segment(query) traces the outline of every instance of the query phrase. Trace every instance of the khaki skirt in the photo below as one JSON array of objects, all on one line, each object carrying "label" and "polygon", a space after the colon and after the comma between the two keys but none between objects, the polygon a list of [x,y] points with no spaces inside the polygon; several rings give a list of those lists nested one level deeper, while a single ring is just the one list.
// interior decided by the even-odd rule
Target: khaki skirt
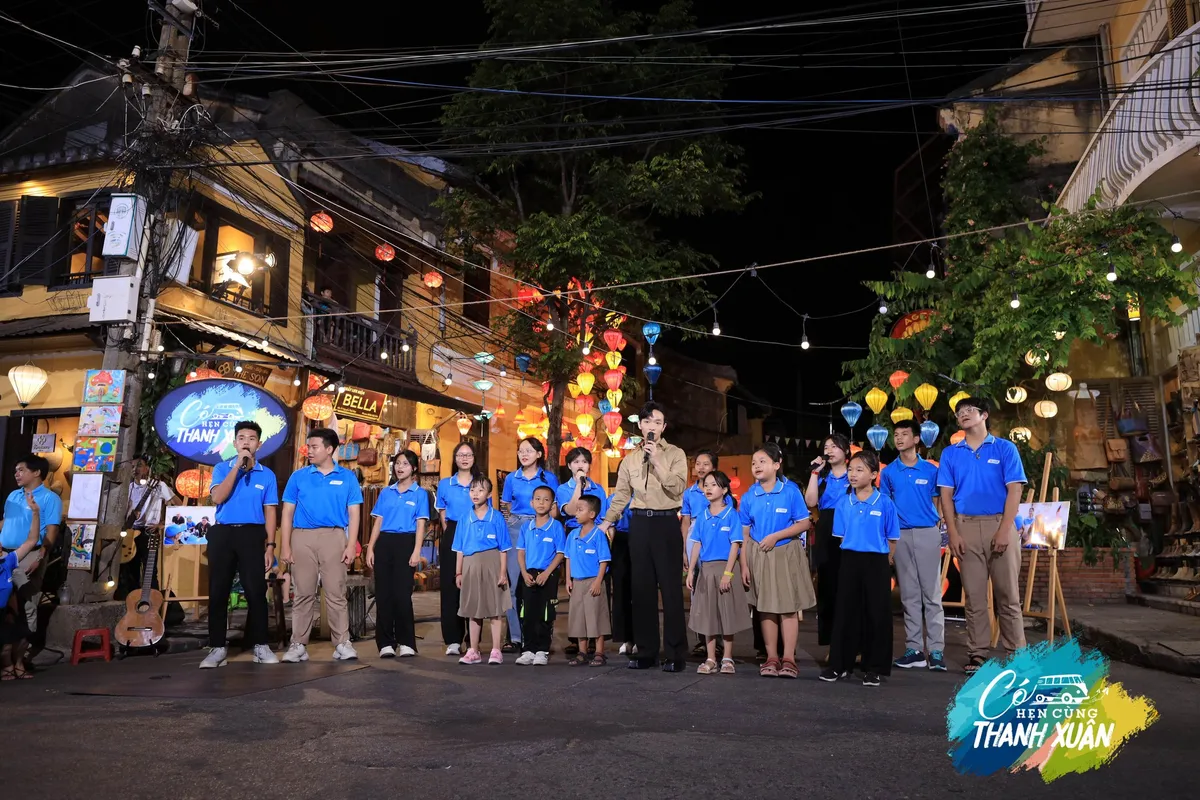
[{"label": "khaki skirt", "polygon": [[816,605],[816,598],[805,552],[799,541],[794,539],[765,553],[761,551],[757,542],[747,538],[743,550],[749,566],[751,585],[748,595],[749,604],[755,607],[760,613],[791,614]]},{"label": "khaki skirt", "polygon": [[589,639],[603,636],[607,637],[611,635],[611,624],[607,589],[605,585],[598,597],[592,596],[590,590],[594,579],[578,579],[572,583],[568,620],[568,637],[578,639]]},{"label": "khaki skirt", "polygon": [[500,588],[498,584],[501,576],[500,566],[501,552],[495,549],[464,556],[463,577],[458,616],[470,619],[487,619],[502,616],[511,608],[511,599],[509,590]]},{"label": "khaki skirt", "polygon": [[719,592],[725,569],[726,561],[711,561],[701,563],[692,598],[689,620],[689,628],[700,635],[729,637],[751,628],[752,624],[747,596],[742,580],[739,566],[735,563],[734,576],[731,580],[731,591],[724,593]]}]

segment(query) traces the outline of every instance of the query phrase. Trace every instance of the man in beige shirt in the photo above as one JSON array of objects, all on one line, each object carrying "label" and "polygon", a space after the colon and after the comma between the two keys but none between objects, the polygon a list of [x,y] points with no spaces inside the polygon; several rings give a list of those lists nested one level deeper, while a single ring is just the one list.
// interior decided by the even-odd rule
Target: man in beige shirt
[{"label": "man in beige shirt", "polygon": [[608,533],[632,499],[629,545],[632,565],[632,606],[634,635],[638,656],[629,661],[629,669],[649,669],[654,666],[659,648],[658,602],[661,590],[663,614],[663,672],[683,672],[686,668],[687,640],[683,600],[682,562],[684,545],[679,526],[679,512],[688,477],[688,464],[685,452],[661,439],[666,423],[662,406],[650,400],[640,412],[639,424],[643,437],[641,451],[630,451],[620,465],[617,483],[601,529]]}]

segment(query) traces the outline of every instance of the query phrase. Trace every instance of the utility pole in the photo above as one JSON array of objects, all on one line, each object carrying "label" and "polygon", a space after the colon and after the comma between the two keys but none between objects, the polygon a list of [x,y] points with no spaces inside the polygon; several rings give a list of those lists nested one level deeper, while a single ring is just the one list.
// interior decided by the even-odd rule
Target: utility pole
[{"label": "utility pole", "polygon": [[[126,522],[130,484],[134,479],[133,460],[139,455],[136,450],[140,421],[143,365],[151,352],[156,299],[162,272],[162,244],[167,238],[167,226],[161,197],[153,197],[146,187],[170,185],[172,177],[169,171],[151,176],[134,172],[134,189],[148,205],[137,259],[122,259],[118,276],[131,277],[139,292],[135,323],[108,327],[102,368],[126,371],[123,416],[114,472],[105,477],[97,530],[98,548],[104,573],[99,576],[100,589],[107,595],[114,590],[120,563],[106,547],[117,547]],[[124,89],[141,97],[146,111],[141,128],[142,141],[129,144],[131,148],[153,143],[155,137],[167,137],[177,130],[183,111],[194,101],[186,72],[193,26],[201,14],[197,0],[150,0],[149,7],[163,19],[152,72],[140,63],[140,48],[135,48],[131,58],[120,61]]]}]

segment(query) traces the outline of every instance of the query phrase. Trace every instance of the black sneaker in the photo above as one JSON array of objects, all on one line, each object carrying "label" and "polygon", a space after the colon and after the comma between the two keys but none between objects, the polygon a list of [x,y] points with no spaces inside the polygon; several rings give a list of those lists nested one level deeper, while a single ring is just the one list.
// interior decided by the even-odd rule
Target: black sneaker
[{"label": "black sneaker", "polygon": [[849,673],[839,672],[832,667],[828,667],[819,674],[819,679],[824,682],[836,682],[847,678]]},{"label": "black sneaker", "polygon": [[871,672],[867,672],[864,677],[862,682],[863,686],[876,687],[881,685],[881,678],[875,673]]},{"label": "black sneaker", "polygon": [[919,668],[927,667],[927,661],[924,655],[920,650],[908,649],[902,656],[893,662],[893,666],[904,669]]}]

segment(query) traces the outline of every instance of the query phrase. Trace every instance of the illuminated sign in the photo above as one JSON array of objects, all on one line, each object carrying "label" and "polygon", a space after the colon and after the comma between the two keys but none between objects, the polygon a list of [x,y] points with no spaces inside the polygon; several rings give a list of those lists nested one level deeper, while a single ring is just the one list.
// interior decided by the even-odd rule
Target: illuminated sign
[{"label": "illuminated sign", "polygon": [[929,309],[909,313],[897,320],[890,334],[890,338],[899,339],[906,339],[914,337],[928,328],[937,312]]},{"label": "illuminated sign", "polygon": [[213,465],[235,457],[234,428],[239,421],[246,420],[256,422],[262,428],[262,442],[257,455],[260,459],[271,455],[285,442],[289,431],[288,413],[282,402],[273,395],[250,384],[234,380],[209,379],[186,383],[168,392],[160,401],[154,411],[155,430],[166,446],[174,453],[202,464]]}]

